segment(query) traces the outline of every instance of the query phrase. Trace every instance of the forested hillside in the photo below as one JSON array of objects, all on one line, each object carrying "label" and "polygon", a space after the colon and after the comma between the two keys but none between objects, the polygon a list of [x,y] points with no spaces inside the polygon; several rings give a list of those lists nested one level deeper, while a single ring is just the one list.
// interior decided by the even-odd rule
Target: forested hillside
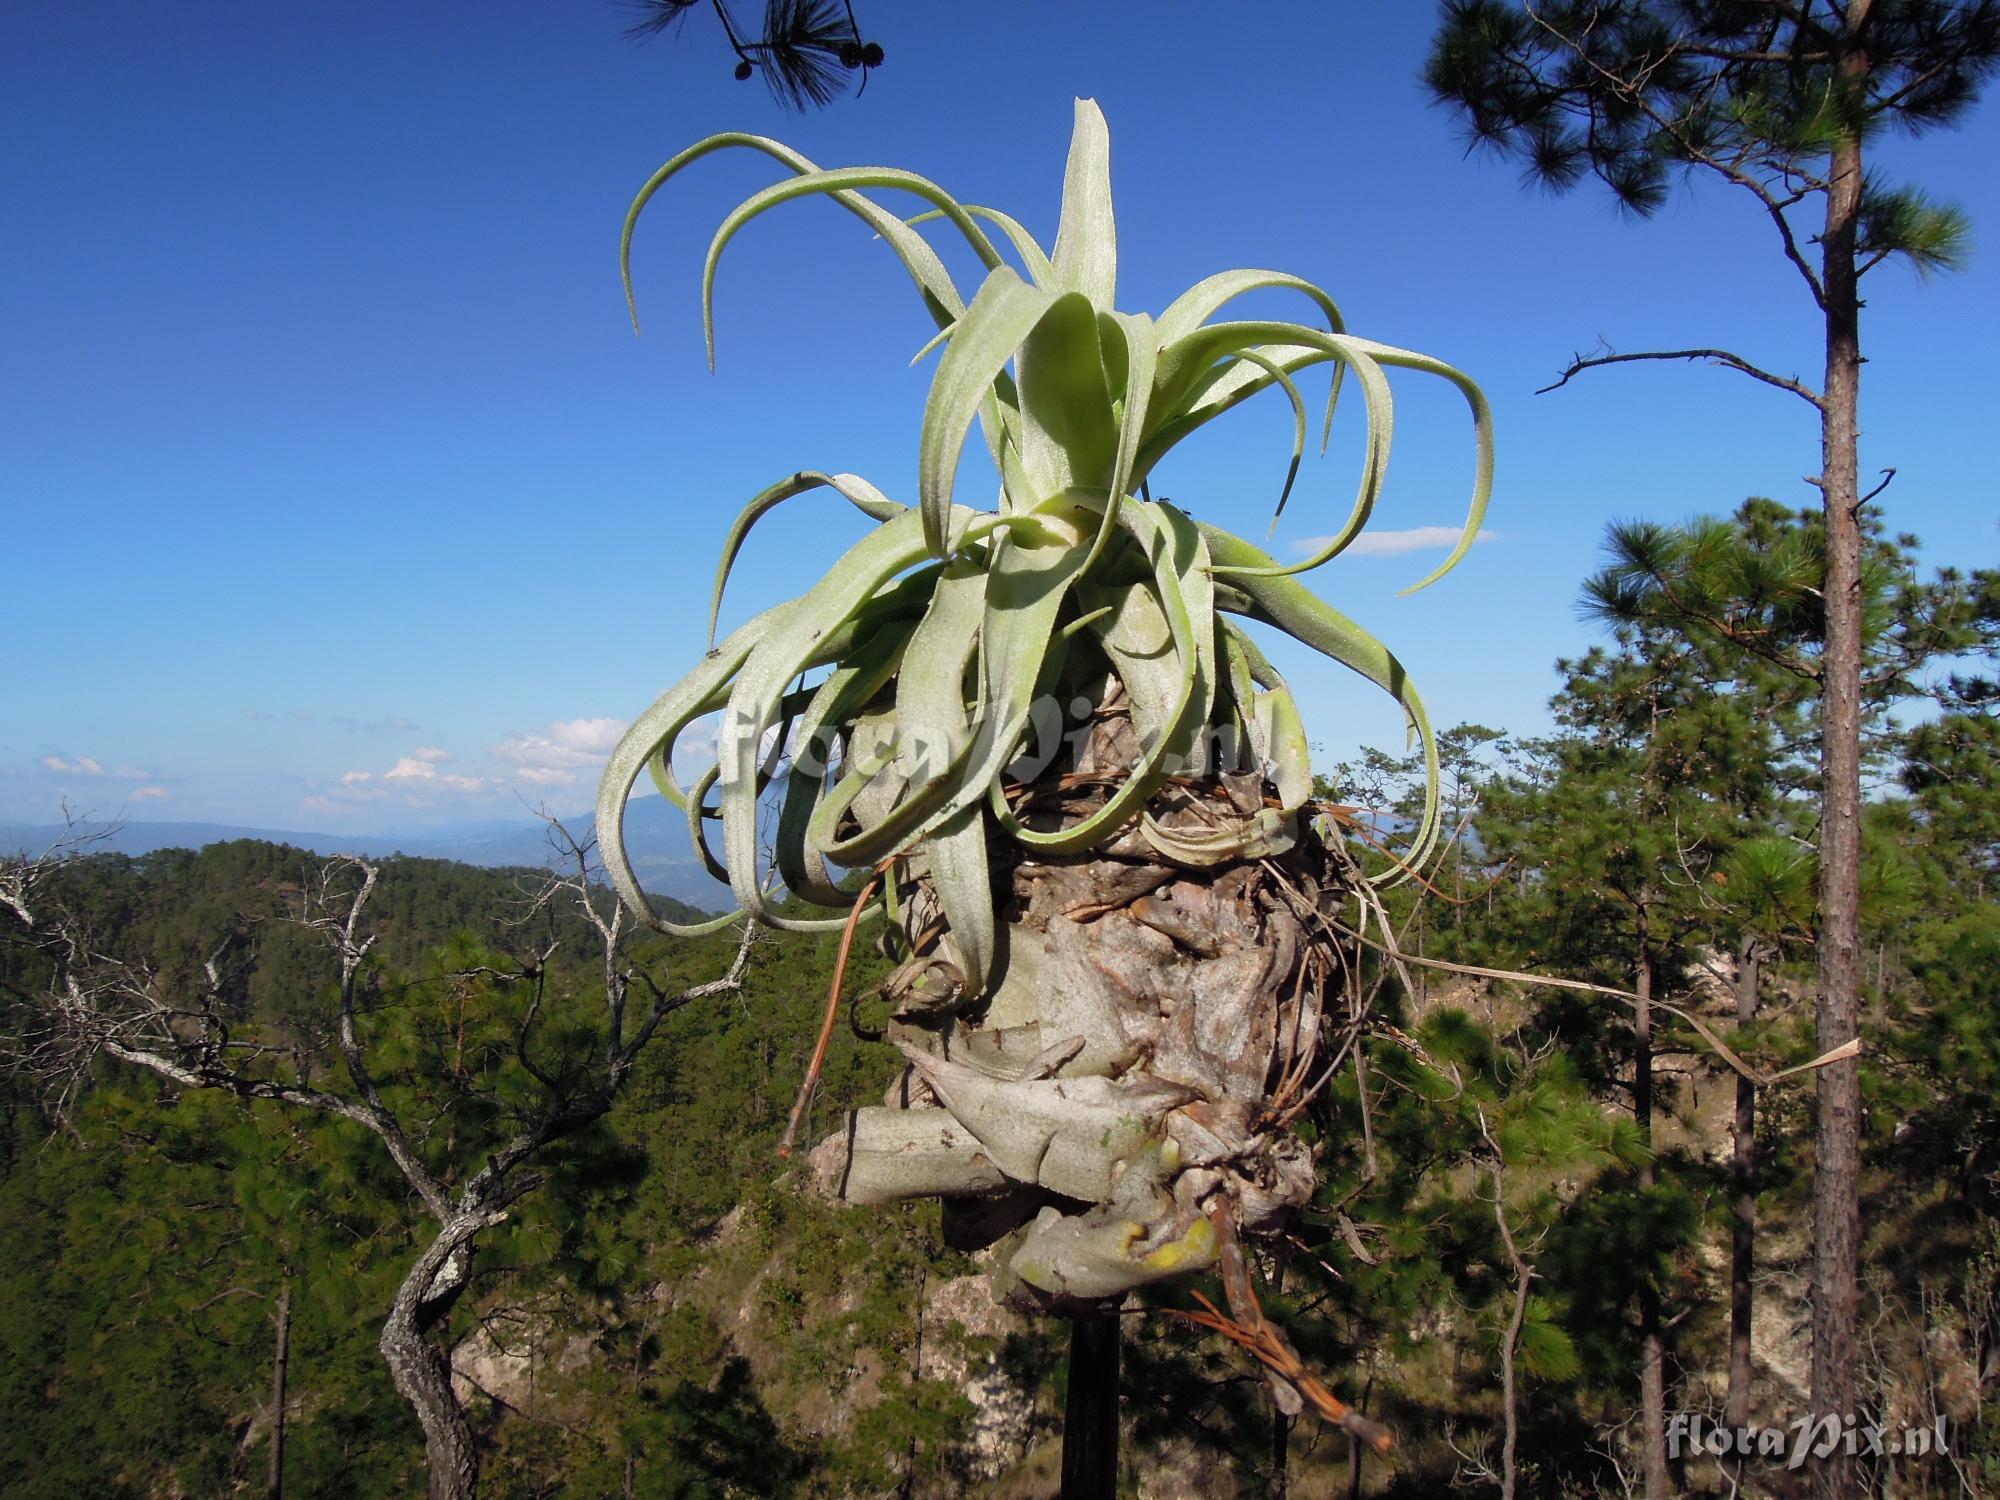
[{"label": "forested hillside", "polygon": [[[1586,588],[1608,644],[1562,666],[1555,736],[1526,743],[1468,724],[1445,733],[1445,788],[1461,834],[1425,878],[1389,897],[1396,952],[1366,948],[1354,982],[1371,1007],[1366,1037],[1308,1111],[1320,1186],[1292,1235],[1254,1267],[1265,1308],[1330,1386],[1396,1432],[1395,1457],[1365,1461],[1338,1430],[1277,1414],[1252,1363],[1156,1295],[1125,1318],[1128,1475],[1143,1494],[1432,1494],[1516,1468],[1521,1494],[1618,1494],[1648,1409],[1783,1430],[1806,1402],[1811,1090],[1812,1034],[1812,612],[1795,588],[1818,544],[1813,521],[1755,501],[1726,522],[1614,531],[1610,566]],[[979,1258],[952,1249],[934,1206],[836,1208],[775,1146],[814,1043],[835,937],[766,936],[751,949],[740,989],[672,1007],[604,1116],[549,1146],[436,1323],[493,1495],[1050,1494],[1063,1385],[1057,1330],[995,1307]],[[376,1346],[424,1234],[422,1205],[375,1135],[353,1120],[245,1089],[178,1087],[65,1035],[56,956],[11,915],[5,974],[13,1058],[0,1160],[0,1493],[25,1497],[253,1493],[302,1495],[407,1495],[423,1488],[421,1435]],[[1991,711],[1995,581],[1990,573],[1918,579],[1902,543],[1873,539],[1873,785],[1867,828],[1865,1407],[1886,1434],[1941,1433],[1946,1453],[1871,1455],[1874,1482],[1896,1495],[1985,1494],[1999,1484],[2000,1212],[1996,1205],[2000,823]],[[432,1174],[456,1191],[589,1052],[606,983],[600,935],[537,874],[395,859],[379,866],[354,1012],[381,1095]],[[150,975],[133,991],[180,998],[172,1035],[255,1047],[242,1076],[342,1093],[339,966],[313,916],[325,862],[291,849],[240,842],[136,858],[85,855],[48,874],[23,904]],[[901,1062],[875,1035],[879,958],[861,955],[804,1140],[887,1087]],[[1323,784],[1324,811],[1364,859],[1401,824],[1422,768],[1376,754]],[[727,972],[733,938],[621,940],[620,962],[665,994]],[[1688,1493],[1729,1493],[1724,1466],[1683,1444],[1675,1479]],[[1749,1493],[1795,1494],[1802,1474],[1766,1457],[1745,1472]],[[1561,977],[1568,989],[1480,976],[1470,968]]]}]

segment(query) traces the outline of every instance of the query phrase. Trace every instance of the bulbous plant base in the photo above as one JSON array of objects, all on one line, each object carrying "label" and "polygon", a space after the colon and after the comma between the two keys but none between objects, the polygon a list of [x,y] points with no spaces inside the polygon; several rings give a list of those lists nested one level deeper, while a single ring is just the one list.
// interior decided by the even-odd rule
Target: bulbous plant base
[{"label": "bulbous plant base", "polygon": [[[902,925],[913,953],[882,989],[891,1007],[884,1034],[908,1059],[882,1106],[859,1109],[812,1154],[824,1189],[850,1204],[875,1204],[924,1195],[945,1200],[945,1234],[958,1249],[996,1245],[995,1293],[1023,1308],[1082,1315],[1140,1286],[1211,1268],[1220,1239],[1210,1214],[1221,1204],[1239,1234],[1272,1234],[1313,1194],[1315,1157],[1289,1124],[1313,1085],[1328,992],[1351,959],[1326,921],[1351,888],[1350,863],[1303,818],[1281,818],[1261,773],[1169,782],[1143,817],[1111,843],[1084,854],[1040,857],[1025,849],[994,876],[1005,921],[996,979],[977,1002],[961,1006],[948,979],[956,973],[951,937],[916,868]],[[1035,806],[1018,810],[1029,826],[1057,827],[1085,815],[1114,780],[1084,771],[1037,781]]]}]

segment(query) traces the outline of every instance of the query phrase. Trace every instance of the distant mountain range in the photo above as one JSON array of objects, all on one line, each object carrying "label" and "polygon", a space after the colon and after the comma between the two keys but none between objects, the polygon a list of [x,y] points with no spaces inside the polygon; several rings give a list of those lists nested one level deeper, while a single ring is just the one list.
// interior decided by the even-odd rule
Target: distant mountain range
[{"label": "distant mountain range", "polygon": [[[135,856],[169,848],[197,849],[215,843],[250,838],[324,854],[349,853],[370,857],[402,854],[490,867],[544,867],[552,860],[547,830],[541,822],[525,819],[461,824],[399,834],[338,834],[192,822],[79,823],[76,832],[107,834],[96,848]],[[639,797],[629,803],[625,823],[626,846],[636,874],[647,889],[704,910],[715,911],[732,906],[727,889],[711,878],[689,851],[686,817],[661,797]],[[64,836],[65,827],[58,825],[0,825],[0,853],[38,853]],[[587,813],[563,821],[579,839],[593,831],[593,821]]]}]

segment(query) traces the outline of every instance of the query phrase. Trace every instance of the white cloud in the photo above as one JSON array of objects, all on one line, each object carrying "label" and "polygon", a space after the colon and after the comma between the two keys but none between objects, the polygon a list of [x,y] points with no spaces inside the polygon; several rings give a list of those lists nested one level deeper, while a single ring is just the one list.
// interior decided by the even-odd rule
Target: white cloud
[{"label": "white cloud", "polygon": [[577,775],[576,770],[540,766],[520,766],[516,772],[519,779],[531,785],[568,785],[576,783]]},{"label": "white cloud", "polygon": [[579,780],[582,772],[600,767],[626,726],[622,719],[589,717],[549,723],[541,732],[516,732],[491,748],[492,755],[513,765],[517,779],[538,786],[573,785]]},{"label": "white cloud", "polygon": [[332,782],[308,781],[313,793],[301,800],[302,809],[319,814],[350,814],[366,803],[394,800],[409,808],[436,806],[437,793],[465,796],[494,793],[503,789],[506,782],[499,776],[466,774],[444,768],[458,758],[448,749],[435,745],[423,745],[396,759],[387,770],[349,769]]},{"label": "white cloud", "polygon": [[91,756],[67,758],[57,753],[42,756],[40,763],[47,770],[61,774],[143,781],[148,780],[151,773],[123,764],[111,770]]},{"label": "white cloud", "polygon": [[613,748],[626,727],[624,720],[608,717],[597,717],[553,722],[548,726],[550,737],[563,746],[584,752],[605,755]]},{"label": "white cloud", "polygon": [[[1365,531],[1347,547],[1343,556],[1394,556],[1416,551],[1447,549],[1455,545],[1462,529],[1455,526],[1424,526],[1398,530]],[[1303,557],[1316,552],[1332,540],[1331,535],[1298,539],[1293,544],[1294,551]],[[1481,543],[1498,539],[1499,533],[1483,529],[1475,539]]]},{"label": "white cloud", "polygon": [[169,794],[165,788],[157,785],[149,785],[135,790],[130,796],[129,800],[136,803],[145,801],[166,799]]}]

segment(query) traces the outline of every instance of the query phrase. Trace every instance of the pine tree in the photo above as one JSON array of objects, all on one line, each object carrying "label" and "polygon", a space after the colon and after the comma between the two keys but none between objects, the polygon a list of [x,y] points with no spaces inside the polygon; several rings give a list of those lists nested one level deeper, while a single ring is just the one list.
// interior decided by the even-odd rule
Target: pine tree
[{"label": "pine tree", "polygon": [[[1825,531],[1820,515],[1753,498],[1726,519],[1703,517],[1679,527],[1632,520],[1611,525],[1606,539],[1610,563],[1584,585],[1585,608],[1631,641],[1676,654],[1703,698],[1706,723],[1744,717],[1758,724],[1766,784],[1756,801],[1735,803],[1730,838],[1693,866],[1675,850],[1692,904],[1688,919],[1717,946],[1734,946],[1737,1022],[1746,1032],[1756,1020],[1763,967],[1781,952],[1812,941],[1818,853],[1812,793],[1826,654],[1826,610],[1818,584],[1825,571]],[[1894,745],[1886,717],[1893,706],[1924,693],[1935,664],[1980,643],[1987,575],[1945,570],[1926,583],[1915,574],[1912,537],[1886,538],[1873,515],[1863,515],[1862,616],[1864,740],[1880,756]],[[1755,1088],[1739,1074],[1733,1135],[1731,1349],[1727,1420],[1736,1427],[1747,1424],[1756,1195]],[[1872,855],[1863,866],[1863,890],[1887,890],[1883,859]]]},{"label": "pine tree", "polygon": [[[1672,172],[1710,174],[1744,191],[1758,205],[1825,327],[1825,379],[1817,390],[1730,350],[1709,347],[1577,357],[1562,379],[1594,366],[1640,359],[1705,359],[1806,400],[1818,416],[1827,553],[1819,1043],[1828,1050],[1854,1038],[1858,1022],[1861,795],[1861,495],[1858,456],[1861,278],[1891,258],[1925,271],[1955,268],[1966,252],[1964,216],[1916,191],[1866,181],[1863,160],[1870,141],[1889,128],[1917,132],[1960,119],[2000,58],[2000,7],[1989,0],[1770,0],[1596,0],[1517,6],[1496,0],[1449,0],[1425,75],[1438,100],[1460,111],[1474,137],[1517,156],[1535,181],[1563,189],[1594,175],[1633,213],[1648,214],[1664,203]],[[1853,1411],[1860,1112],[1858,1064],[1821,1069],[1815,1243],[1814,1411],[1839,1416]],[[1837,1460],[1815,1471],[1815,1493],[1841,1498],[1853,1493],[1852,1465]]]},{"label": "pine tree", "polygon": [[[1664,630],[1623,627],[1616,650],[1598,649],[1564,666],[1568,683],[1553,704],[1565,733],[1539,746],[1540,771],[1490,788],[1480,829],[1490,856],[1514,859],[1533,878],[1511,904],[1529,966],[1624,987],[1635,993],[1630,1030],[1603,1031],[1602,1012],[1577,1014],[1569,1036],[1600,1034],[1605,1068],[1629,1056],[1629,1075],[1616,1077],[1647,1153],[1632,1185],[1640,1201],[1685,1200],[1684,1190],[1661,1179],[1651,1153],[1657,1097],[1658,1002],[1683,985],[1697,943],[1712,926],[1697,876],[1729,852],[1748,820],[1765,814],[1774,798],[1772,725],[1754,716],[1744,701],[1713,692],[1698,660]],[[1668,1316],[1659,1279],[1645,1277],[1635,1288],[1640,1354],[1642,1440],[1649,1489],[1662,1494],[1670,1487],[1665,1436]]]}]

